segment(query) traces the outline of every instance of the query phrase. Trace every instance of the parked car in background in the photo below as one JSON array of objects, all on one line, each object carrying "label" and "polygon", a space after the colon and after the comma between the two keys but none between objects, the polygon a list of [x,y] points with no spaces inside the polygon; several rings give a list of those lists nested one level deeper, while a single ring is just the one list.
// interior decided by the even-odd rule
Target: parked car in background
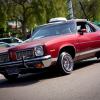
[{"label": "parked car in background", "polygon": [[[11,47],[8,43],[2,42],[0,42],[0,54],[4,52],[7,52],[9,47]],[[2,60],[2,57],[1,58]]]},{"label": "parked car in background", "polygon": [[78,61],[89,58],[95,57],[99,58],[100,56],[100,28],[84,19],[76,19],[68,20],[57,22],[57,18],[55,23],[54,19],[53,22],[51,22],[52,20],[47,24],[39,26],[33,33],[30,39],[27,40],[23,43],[17,46],[15,46],[9,49],[8,52],[2,53],[0,55],[0,73],[2,73],[6,78],[10,80],[18,78],[19,74],[27,73],[36,71],[37,70],[41,70],[45,68],[50,67],[54,64],[57,64],[57,70],[58,68],[60,72],[64,74],[71,74],[73,70],[75,61]]},{"label": "parked car in background", "polygon": [[9,44],[11,46],[15,46],[23,42],[23,41],[17,38],[13,37],[8,37],[10,38],[0,38],[0,42],[4,42]]},{"label": "parked car in background", "polygon": [[3,42],[0,42],[0,48],[4,48],[11,47],[11,45],[7,43]]}]

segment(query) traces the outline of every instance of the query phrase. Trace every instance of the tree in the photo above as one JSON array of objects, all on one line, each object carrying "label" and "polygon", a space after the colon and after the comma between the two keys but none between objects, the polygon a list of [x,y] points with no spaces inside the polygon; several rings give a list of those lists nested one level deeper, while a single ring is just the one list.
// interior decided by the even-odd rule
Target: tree
[{"label": "tree", "polygon": [[21,22],[22,27],[22,31],[23,35],[27,35],[26,34],[27,23],[32,13],[32,6],[30,1],[28,0],[12,0],[14,5],[15,4],[16,4],[15,8],[13,14],[14,12],[14,15],[15,19]]},{"label": "tree", "polygon": [[[100,20],[100,0],[73,0],[73,2],[74,14],[76,18],[85,18],[88,17],[86,18],[92,21],[96,20]],[[86,14],[86,17],[85,15],[82,9],[82,8],[83,7],[84,10]],[[81,1],[82,7],[81,6],[80,3]]]},{"label": "tree", "polygon": [[100,0],[89,0],[88,3],[89,5],[86,10],[87,10],[88,18],[92,20],[92,21],[97,20],[99,20],[100,22]]},{"label": "tree", "polygon": [[58,0],[60,1],[56,0],[51,0],[46,3],[48,4],[45,4],[46,16],[48,17],[46,17],[48,21],[50,18],[57,17],[66,17],[67,16],[67,12],[66,8],[67,10],[66,4],[66,0]]},{"label": "tree", "polygon": [[36,21],[39,25],[40,24],[48,22],[49,19],[55,17],[66,17],[67,13],[66,15],[66,0],[58,0],[60,1],[56,0],[47,0],[49,1],[45,0],[33,0],[32,2],[33,8],[33,12],[35,16]]},{"label": "tree", "polygon": [[[33,27],[35,24],[39,24],[37,25],[41,24],[46,23],[49,19],[53,17],[66,16],[66,12],[65,7],[66,9],[66,5],[65,1],[67,0],[60,0],[62,1],[54,0],[47,1],[45,0],[30,0],[32,1],[26,0],[11,0],[18,5],[16,7],[15,15],[17,15],[16,17],[22,24],[22,33],[25,34],[26,34],[26,27],[31,28],[29,27]],[[16,12],[17,10],[18,12],[17,14]]]},{"label": "tree", "polygon": [[2,1],[4,0],[0,1],[0,30],[4,31],[5,30],[7,25],[6,22],[7,17],[6,14],[6,7],[4,1]]}]

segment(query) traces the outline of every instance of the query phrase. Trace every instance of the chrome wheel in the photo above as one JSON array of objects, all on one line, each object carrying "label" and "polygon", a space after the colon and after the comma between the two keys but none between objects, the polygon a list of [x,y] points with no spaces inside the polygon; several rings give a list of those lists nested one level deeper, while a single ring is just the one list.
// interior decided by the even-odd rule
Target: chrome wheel
[{"label": "chrome wheel", "polygon": [[72,72],[74,64],[73,60],[70,54],[66,53],[67,52],[62,52],[60,55],[60,59],[59,60],[61,71],[65,74],[70,74]]}]

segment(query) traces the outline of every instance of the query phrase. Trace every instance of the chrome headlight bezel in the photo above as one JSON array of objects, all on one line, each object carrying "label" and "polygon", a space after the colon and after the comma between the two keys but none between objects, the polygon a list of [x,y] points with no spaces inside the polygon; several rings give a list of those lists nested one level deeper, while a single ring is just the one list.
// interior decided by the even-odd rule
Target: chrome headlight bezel
[{"label": "chrome headlight bezel", "polygon": [[41,45],[37,46],[35,46],[34,48],[35,56],[37,57],[45,55],[44,54],[43,46]]}]

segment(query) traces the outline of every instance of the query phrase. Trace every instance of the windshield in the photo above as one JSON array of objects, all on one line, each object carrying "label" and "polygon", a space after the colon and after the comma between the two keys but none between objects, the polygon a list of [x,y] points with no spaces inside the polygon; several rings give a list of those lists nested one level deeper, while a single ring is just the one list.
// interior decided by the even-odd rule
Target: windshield
[{"label": "windshield", "polygon": [[37,39],[49,36],[52,36],[64,34],[68,34],[75,33],[75,26],[74,22],[69,22],[67,23],[62,24],[50,25],[44,26],[39,28],[35,31],[33,32],[32,37],[33,39]]}]

